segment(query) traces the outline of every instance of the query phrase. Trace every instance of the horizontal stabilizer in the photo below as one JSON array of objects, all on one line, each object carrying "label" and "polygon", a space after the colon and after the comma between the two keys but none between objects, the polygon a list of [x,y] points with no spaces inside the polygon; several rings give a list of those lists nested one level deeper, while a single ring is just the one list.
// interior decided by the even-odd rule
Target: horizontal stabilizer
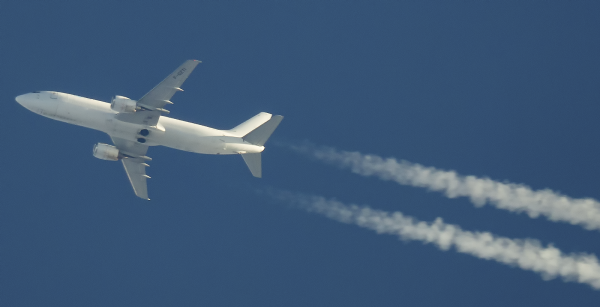
[{"label": "horizontal stabilizer", "polygon": [[252,153],[248,154],[242,154],[242,156],[244,160],[251,172],[254,177],[261,178],[262,176],[261,157],[261,153]]},{"label": "horizontal stabilizer", "polygon": [[243,137],[244,141],[259,146],[263,146],[282,120],[284,116],[278,115],[274,115],[269,120]]},{"label": "horizontal stabilizer", "polygon": [[242,137],[246,135],[269,120],[273,116],[270,114],[265,112],[261,112],[253,117],[232,129],[228,131],[228,132],[237,137]]}]

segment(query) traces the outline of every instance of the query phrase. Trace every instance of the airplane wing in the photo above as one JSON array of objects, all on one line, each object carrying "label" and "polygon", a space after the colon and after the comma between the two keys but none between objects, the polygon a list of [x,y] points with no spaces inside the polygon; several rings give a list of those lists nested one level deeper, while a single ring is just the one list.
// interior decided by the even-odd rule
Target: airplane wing
[{"label": "airplane wing", "polygon": [[120,152],[127,156],[121,160],[136,195],[140,198],[150,200],[148,196],[146,179],[151,178],[146,175],[145,168],[149,165],[144,162],[151,159],[146,156],[148,146],[135,142],[110,136],[113,142]]},{"label": "airplane wing", "polygon": [[137,102],[137,106],[141,107],[143,110],[133,113],[120,113],[116,115],[116,118],[122,121],[151,126],[155,126],[162,112],[168,113],[170,112],[163,108],[168,104],[173,104],[170,100],[177,91],[183,91],[180,87],[199,63],[202,62],[195,60],[187,60],[172,73],[139,100]]},{"label": "airplane wing", "polygon": [[[173,104],[170,100],[176,91],[183,91],[180,87],[200,62],[196,60],[187,60],[172,73],[139,100],[136,105],[142,109],[132,113],[119,113],[115,115],[116,119],[126,122],[150,126],[156,126],[160,117],[161,113],[170,113],[163,107],[168,104]],[[149,147],[140,143],[110,136],[113,143],[126,157],[121,160],[128,176],[135,193],[138,197],[149,200],[148,196],[146,179],[151,178],[145,174],[146,160],[152,160],[145,155]]]}]

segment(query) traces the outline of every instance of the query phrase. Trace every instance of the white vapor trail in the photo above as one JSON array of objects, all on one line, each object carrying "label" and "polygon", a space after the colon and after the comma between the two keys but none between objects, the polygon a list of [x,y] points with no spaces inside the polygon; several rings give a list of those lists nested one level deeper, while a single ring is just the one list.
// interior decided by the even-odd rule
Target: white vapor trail
[{"label": "white vapor trail", "polygon": [[298,205],[311,212],[316,212],[334,220],[349,224],[353,224],[375,231],[379,234],[389,234],[396,235],[404,240],[414,240],[436,245],[440,249],[445,251],[453,248],[458,252],[472,255],[478,258],[495,261],[541,274],[545,281],[559,276],[566,281],[573,281],[589,285],[595,289],[600,289],[600,265],[595,255],[585,254],[564,254],[558,249],[551,245],[544,247],[539,241],[532,239],[513,239],[496,236],[488,232],[474,232],[462,230],[459,226],[444,223],[440,217],[430,223],[416,220],[399,212],[392,213],[354,205],[347,205],[335,200],[329,200],[322,197],[275,191],[268,191],[271,197]]},{"label": "white vapor trail", "polygon": [[498,182],[488,178],[480,178],[473,176],[462,176],[453,171],[442,170],[392,158],[385,159],[375,155],[367,155],[357,152],[340,151],[333,148],[304,145],[302,146],[290,146],[295,150],[312,156],[320,160],[334,164],[342,168],[349,168],[352,172],[365,176],[375,176],[383,180],[391,180],[403,185],[428,188],[429,190],[443,192],[448,198],[454,198],[462,196],[470,198],[471,202],[478,207],[489,204],[501,209],[517,212],[525,212],[532,218],[536,218],[540,215],[546,216],[550,221],[560,221],[581,226],[589,230],[600,229],[600,203],[596,200],[589,198],[577,199],[562,195],[549,189],[535,191],[523,184],[507,183]]}]

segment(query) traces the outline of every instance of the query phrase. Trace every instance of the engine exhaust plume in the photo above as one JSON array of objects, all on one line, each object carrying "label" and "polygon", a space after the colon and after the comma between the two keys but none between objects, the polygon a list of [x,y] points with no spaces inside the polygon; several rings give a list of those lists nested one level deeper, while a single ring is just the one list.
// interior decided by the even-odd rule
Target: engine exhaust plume
[{"label": "engine exhaust plume", "polygon": [[551,244],[545,247],[538,241],[533,239],[513,239],[497,236],[487,232],[474,232],[462,230],[459,226],[445,223],[439,218],[432,222],[422,222],[398,212],[389,213],[363,206],[347,205],[335,200],[329,200],[322,197],[270,190],[268,194],[275,199],[284,201],[343,223],[352,224],[375,231],[379,234],[389,234],[396,235],[403,240],[413,240],[435,245],[440,249],[445,251],[453,248],[458,252],[472,255],[481,259],[492,260],[512,266],[541,274],[544,281],[559,277],[566,281],[572,281],[590,285],[593,289],[600,289],[600,265],[596,256],[588,254],[565,254]]},{"label": "engine exhaust plume", "polygon": [[368,155],[357,152],[340,151],[329,147],[317,147],[309,145],[291,146],[293,150],[310,155],[319,160],[333,164],[363,176],[374,176],[384,180],[391,180],[403,185],[426,188],[432,191],[443,192],[448,198],[468,197],[475,206],[479,207],[490,204],[498,208],[514,212],[526,212],[532,219],[542,215],[552,221],[559,221],[581,226],[589,230],[600,229],[600,203],[596,200],[589,198],[577,199],[562,195],[549,189],[539,190],[533,190],[528,186],[521,184],[499,182],[488,178],[480,178],[473,176],[463,176],[453,171],[442,170],[392,158],[384,158],[374,155]]}]

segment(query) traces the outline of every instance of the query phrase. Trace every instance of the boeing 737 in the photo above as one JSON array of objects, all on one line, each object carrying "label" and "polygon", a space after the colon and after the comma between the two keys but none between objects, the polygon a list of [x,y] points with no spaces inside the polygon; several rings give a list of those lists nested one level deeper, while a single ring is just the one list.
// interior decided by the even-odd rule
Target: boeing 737
[{"label": "boeing 737", "polygon": [[56,120],[101,131],[107,133],[112,140],[113,145],[101,143],[94,144],[93,154],[96,158],[112,161],[121,160],[134,191],[138,197],[149,200],[146,179],[150,178],[145,171],[151,158],[147,156],[149,146],[162,146],[190,152],[205,154],[236,154],[241,155],[253,175],[260,178],[262,174],[261,165],[261,153],[264,149],[264,144],[284,117],[262,112],[230,130],[220,130],[163,116],[169,113],[164,107],[173,104],[170,100],[175,93],[182,90],[181,86],[200,61],[189,59],[138,101],[122,96],[114,96],[110,103],[54,91],[37,91],[16,97],[17,102],[34,113]]}]

